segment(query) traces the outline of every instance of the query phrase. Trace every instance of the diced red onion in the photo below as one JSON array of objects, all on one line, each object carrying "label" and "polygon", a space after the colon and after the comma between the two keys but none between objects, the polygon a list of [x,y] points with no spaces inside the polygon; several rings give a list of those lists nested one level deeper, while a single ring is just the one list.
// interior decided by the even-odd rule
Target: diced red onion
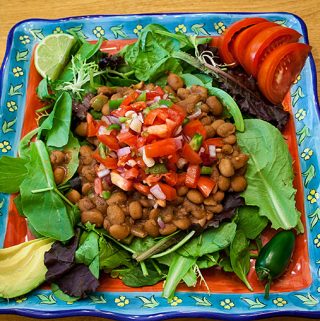
[{"label": "diced red onion", "polygon": [[174,138],[176,146],[177,149],[181,149],[182,147],[183,136],[181,135],[179,136]]},{"label": "diced red onion", "polygon": [[189,143],[191,139],[186,135],[183,135],[184,142],[185,141]]},{"label": "diced red onion", "polygon": [[175,131],[173,134],[173,136],[176,136],[180,134],[182,130],[182,126],[180,125]]},{"label": "diced red onion", "polygon": [[109,135],[110,133],[110,131],[104,126],[100,126],[98,130],[98,135]]},{"label": "diced red onion", "polygon": [[142,113],[139,113],[138,115],[138,119],[142,122],[140,123],[144,123],[144,121]]},{"label": "diced red onion", "polygon": [[125,125],[127,124],[122,123],[121,126],[121,131],[119,132],[124,133],[125,133],[129,131],[129,128]]},{"label": "diced red onion", "polygon": [[136,132],[139,133],[141,132],[142,124],[142,123],[139,119],[138,117],[134,117],[131,122],[129,127]]},{"label": "diced red onion", "polygon": [[109,120],[111,123],[112,124],[121,124],[121,122],[120,122],[118,117],[112,116],[107,116]]},{"label": "diced red onion", "polygon": [[201,109],[197,109],[196,112],[189,116],[187,117],[192,120],[193,119],[198,118],[201,114]]},{"label": "diced red onion", "polygon": [[153,158],[147,157],[145,153],[145,149],[143,145],[142,151],[142,155],[143,161],[146,165],[147,167],[151,167],[155,165],[155,162]]},{"label": "diced red onion", "polygon": [[130,154],[131,150],[130,147],[127,146],[127,147],[120,148],[117,152],[118,157],[120,157]]},{"label": "diced red onion", "polygon": [[209,152],[209,154],[211,158],[215,158],[216,156],[216,147],[214,145],[210,145],[208,146]]},{"label": "diced red onion", "polygon": [[154,100],[152,101],[157,102],[162,98],[160,96],[158,96],[154,97]]},{"label": "diced red onion", "polygon": [[97,172],[97,176],[100,178],[102,178],[106,176],[110,173],[110,170],[108,169],[105,169],[101,170]]},{"label": "diced red onion", "polygon": [[177,166],[180,170],[181,169],[187,164],[187,160],[183,158],[179,158],[177,162]]},{"label": "diced red onion", "polygon": [[111,125],[111,123],[107,116],[105,116],[105,115],[101,117],[101,120],[107,124],[107,125]]},{"label": "diced red onion", "polygon": [[166,198],[165,194],[163,192],[158,184],[154,185],[154,186],[150,188],[150,192],[155,196],[155,198],[162,200],[165,200]]},{"label": "diced red onion", "polygon": [[136,112],[132,111],[134,110],[130,110],[125,113],[125,117],[131,118],[137,115]]},{"label": "diced red onion", "polygon": [[157,222],[160,228],[163,229],[165,226],[165,224],[161,218],[162,217],[158,217],[157,220]]},{"label": "diced red onion", "polygon": [[205,152],[205,148],[203,147],[201,147],[199,151],[199,155],[204,152]]},{"label": "diced red onion", "polygon": [[109,153],[109,156],[113,158],[117,158],[117,154],[116,153],[112,151],[112,152]]}]

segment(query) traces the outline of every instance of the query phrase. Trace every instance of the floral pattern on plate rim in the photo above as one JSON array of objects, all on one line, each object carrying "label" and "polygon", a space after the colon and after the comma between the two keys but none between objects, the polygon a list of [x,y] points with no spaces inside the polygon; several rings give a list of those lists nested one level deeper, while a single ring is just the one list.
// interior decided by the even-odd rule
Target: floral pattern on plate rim
[{"label": "floral pattern on plate rim", "polygon": [[[64,302],[58,299],[49,290],[37,290],[24,296],[7,301],[0,298],[0,313],[18,313],[23,315],[36,317],[55,316],[90,315],[111,317],[119,320],[140,319],[157,320],[169,317],[178,317],[195,315],[205,317],[250,319],[267,315],[279,315],[320,316],[319,308],[320,276],[320,191],[319,187],[320,167],[320,149],[316,142],[320,139],[312,135],[320,131],[319,108],[317,99],[314,61],[310,57],[291,91],[292,104],[302,173],[304,185],[305,207],[307,222],[310,263],[313,281],[310,287],[297,292],[272,293],[269,300],[265,300],[262,294],[251,293],[241,294],[212,294],[184,292],[178,292],[171,303],[161,297],[161,293],[146,293],[136,292],[120,293],[114,292],[106,293],[94,293],[84,300],[73,302]],[[9,33],[8,47],[1,72],[0,155],[15,155],[22,126],[30,61],[33,46],[50,33],[75,32],[89,39],[96,39],[103,36],[109,39],[118,39],[135,38],[148,23],[160,23],[172,31],[198,35],[219,35],[235,20],[254,14],[224,13],[198,13],[196,14],[155,14],[145,15],[77,17],[58,20],[43,20],[33,19],[24,21],[16,25]],[[301,19],[288,13],[260,13],[259,15],[281,24],[294,28],[304,35],[303,41],[307,42],[306,27]],[[0,194],[0,247],[3,243],[9,199],[8,195]]]}]

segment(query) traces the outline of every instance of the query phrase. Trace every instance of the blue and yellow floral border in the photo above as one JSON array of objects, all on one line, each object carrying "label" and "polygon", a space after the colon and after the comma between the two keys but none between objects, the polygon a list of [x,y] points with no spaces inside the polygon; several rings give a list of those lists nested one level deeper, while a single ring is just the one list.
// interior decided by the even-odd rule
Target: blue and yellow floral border
[{"label": "blue and yellow floral border", "polygon": [[[320,165],[320,122],[314,61],[310,55],[304,68],[293,87],[291,93],[299,155],[304,187],[310,265],[313,281],[310,287],[297,292],[272,293],[269,300],[265,300],[262,294],[253,293],[237,294],[227,293],[211,294],[196,292],[178,292],[175,298],[170,302],[162,298],[159,292],[152,293],[132,292],[123,293],[113,292],[96,293],[83,300],[75,302],[64,302],[58,299],[49,290],[37,290],[25,296],[8,301],[0,299],[0,313],[13,313],[33,317],[57,317],[83,315],[89,315],[113,318],[120,320],[161,320],[173,317],[208,317],[229,320],[246,320],[278,315],[292,315],[306,317],[320,317],[320,191],[319,187]],[[308,42],[306,26],[300,18],[288,13],[203,13],[175,14],[165,14],[73,17],[57,20],[49,20],[33,19],[20,22],[9,33],[6,53],[0,75],[1,100],[0,121],[0,155],[15,155],[21,131],[24,113],[30,61],[33,47],[45,36],[52,33],[73,32],[79,33],[89,39],[96,39],[103,36],[109,39],[118,39],[135,38],[148,23],[161,23],[172,31],[198,35],[219,35],[234,21],[247,16],[260,16],[295,29],[303,35],[302,42]],[[6,226],[9,196],[0,193],[0,248],[3,244]]]}]

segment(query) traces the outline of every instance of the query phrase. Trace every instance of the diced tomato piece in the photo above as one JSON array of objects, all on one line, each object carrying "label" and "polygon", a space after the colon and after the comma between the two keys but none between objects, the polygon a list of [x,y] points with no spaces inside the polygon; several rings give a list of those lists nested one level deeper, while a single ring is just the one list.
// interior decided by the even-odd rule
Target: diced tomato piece
[{"label": "diced tomato piece", "polygon": [[174,121],[170,119],[166,119],[166,125],[168,129],[168,136],[166,137],[170,137],[173,136],[175,129],[180,125],[178,124]]},{"label": "diced tomato piece", "polygon": [[147,196],[148,195],[150,194],[150,187],[141,183],[134,183],[133,186],[136,190],[142,194]]},{"label": "diced tomato piece", "polygon": [[194,151],[188,143],[185,143],[182,149],[182,157],[186,159],[190,164],[198,165],[202,162],[201,158],[198,153]]},{"label": "diced tomato piece", "polygon": [[196,188],[197,186],[200,175],[200,166],[190,164],[188,167],[185,181],[185,185],[190,188]]},{"label": "diced tomato piece", "polygon": [[137,136],[128,131],[129,132],[120,132],[117,136],[117,140],[118,138],[119,143],[123,143],[131,147],[137,145]]},{"label": "diced tomato piece", "polygon": [[125,169],[122,176],[127,179],[131,179],[136,178],[139,176],[139,170],[135,167],[129,169]]},{"label": "diced tomato piece", "polygon": [[183,173],[179,173],[177,176],[177,184],[175,185],[180,186],[181,186],[185,185],[186,177],[187,174],[185,172]]},{"label": "diced tomato piece", "polygon": [[137,101],[139,102],[135,102],[131,104],[131,109],[137,112],[141,111],[147,107],[146,102],[142,101]]},{"label": "diced tomato piece", "polygon": [[201,176],[198,181],[197,186],[200,192],[202,193],[205,198],[209,197],[209,196],[216,184],[216,182],[210,178],[209,177]]},{"label": "diced tomato piece", "polygon": [[169,186],[174,186],[176,185],[178,180],[178,176],[176,172],[171,171],[165,174],[163,174],[163,176],[167,184],[171,185]]},{"label": "diced tomato piece", "polygon": [[222,147],[224,145],[223,140],[224,139],[220,138],[216,137],[217,138],[210,138],[204,141],[204,146],[207,147],[209,145],[213,145],[217,147]]},{"label": "diced tomato piece", "polygon": [[133,182],[123,177],[118,173],[114,171],[112,172],[111,173],[111,182],[115,185],[117,186],[121,189],[125,191],[129,191],[132,190],[133,186]]},{"label": "diced tomato piece", "polygon": [[167,168],[172,171],[176,171],[177,167],[176,165],[179,158],[180,158],[177,152],[173,154],[168,157],[168,160],[166,164]]},{"label": "diced tomato piece", "polygon": [[165,122],[165,121],[168,116],[167,108],[156,108],[158,109],[151,110],[147,115],[144,120],[144,124],[147,125],[151,125],[155,123],[156,118],[160,118],[162,121],[162,123]]},{"label": "diced tomato piece", "polygon": [[138,98],[139,94],[138,92],[134,91],[125,98],[124,99],[120,106],[120,107],[124,106],[128,106],[132,103]]},{"label": "diced tomato piece", "polygon": [[86,117],[87,121],[87,137],[92,137],[96,136],[98,131],[99,125],[93,118],[91,114],[89,113],[88,112]]},{"label": "diced tomato piece", "polygon": [[125,166],[128,160],[132,158],[131,155],[132,154],[126,154],[128,155],[124,155],[118,158],[117,166],[120,167],[121,167]]},{"label": "diced tomato piece", "polygon": [[138,149],[145,145],[147,141],[147,137],[140,136],[139,138],[138,136],[137,143],[137,147]]},{"label": "diced tomato piece", "polygon": [[118,117],[122,117],[125,116],[126,112],[130,110],[131,110],[131,106],[122,106],[122,104],[119,108],[111,111],[111,115]]},{"label": "diced tomato piece", "polygon": [[177,126],[181,125],[186,116],[186,112],[185,111],[181,106],[175,104],[168,108],[168,114],[170,119],[174,121],[177,125]]},{"label": "diced tomato piece", "polygon": [[166,195],[166,200],[170,201],[176,199],[177,196],[176,189],[166,184],[162,183],[159,182],[158,184],[163,193]]},{"label": "diced tomato piece", "polygon": [[119,143],[116,137],[115,137],[111,135],[98,135],[97,137],[99,141],[103,143],[103,144],[107,146],[111,149],[114,150],[118,150],[120,147]]},{"label": "diced tomato piece", "polygon": [[192,120],[184,126],[183,131],[184,134],[190,137],[192,137],[197,133],[202,135],[203,139],[207,138],[206,137],[206,131],[202,123],[197,119],[193,120]]},{"label": "diced tomato piece", "polygon": [[150,186],[158,182],[162,179],[162,174],[151,174],[147,176],[144,180],[144,181]]},{"label": "diced tomato piece", "polygon": [[164,156],[171,155],[176,152],[177,148],[176,146],[175,139],[173,138],[168,138],[153,143],[151,144],[145,145],[145,152],[147,157],[152,157],[150,158],[156,157],[160,157]]},{"label": "diced tomato piece", "polygon": [[152,100],[156,97],[158,96],[163,97],[163,96],[165,93],[161,87],[157,86],[151,91],[146,93],[146,99],[148,100]]},{"label": "diced tomato piece", "polygon": [[116,169],[118,167],[117,164],[117,160],[113,158],[109,157],[103,158],[99,155],[98,151],[94,153],[93,152],[92,157],[100,163],[104,165],[106,168],[111,169]]},{"label": "diced tomato piece", "polygon": [[166,124],[163,124],[159,125],[153,125],[148,127],[146,131],[151,135],[153,135],[157,136],[161,138],[165,138],[168,137],[168,128]]}]

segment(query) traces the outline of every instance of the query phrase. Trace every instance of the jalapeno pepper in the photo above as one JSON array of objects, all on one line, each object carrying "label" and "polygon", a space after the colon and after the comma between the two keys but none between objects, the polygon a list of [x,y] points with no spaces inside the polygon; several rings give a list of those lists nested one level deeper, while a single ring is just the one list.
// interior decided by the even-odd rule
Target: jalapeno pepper
[{"label": "jalapeno pepper", "polygon": [[261,250],[256,261],[255,265],[255,269],[258,277],[260,281],[266,280],[267,282],[265,286],[265,298],[268,299],[269,295],[270,286],[273,280],[281,276],[286,270],[290,262],[293,252],[295,244],[295,234],[291,231],[281,231],[274,236]]}]

